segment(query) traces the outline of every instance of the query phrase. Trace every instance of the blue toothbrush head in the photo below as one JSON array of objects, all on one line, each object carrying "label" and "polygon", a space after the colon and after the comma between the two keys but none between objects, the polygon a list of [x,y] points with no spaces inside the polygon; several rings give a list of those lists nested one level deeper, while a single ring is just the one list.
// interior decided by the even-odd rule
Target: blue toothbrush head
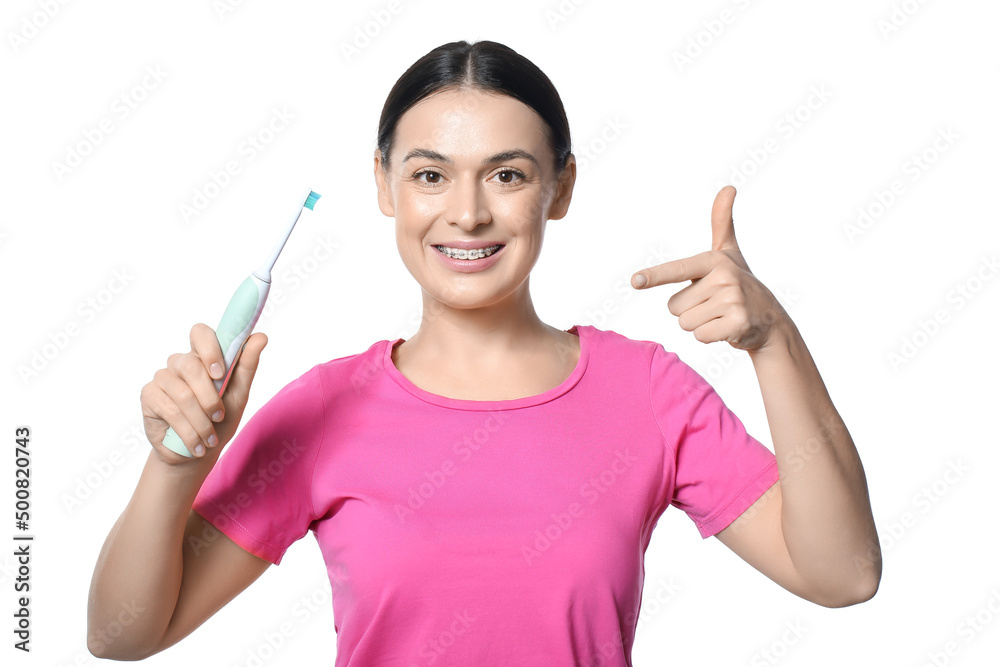
[{"label": "blue toothbrush head", "polygon": [[321,195],[311,190],[304,204],[304,207],[313,210],[315,204]]}]

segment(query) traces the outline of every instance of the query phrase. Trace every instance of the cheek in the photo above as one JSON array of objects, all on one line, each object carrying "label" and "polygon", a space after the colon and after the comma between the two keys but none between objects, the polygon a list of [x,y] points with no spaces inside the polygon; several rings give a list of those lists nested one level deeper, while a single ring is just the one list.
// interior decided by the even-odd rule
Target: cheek
[{"label": "cheek", "polygon": [[489,204],[490,210],[495,218],[503,219],[512,229],[516,229],[520,233],[526,233],[541,221],[543,212],[543,203],[537,192],[525,191],[523,192],[495,197]]},{"label": "cheek", "polygon": [[544,203],[537,195],[530,196],[527,192],[523,198],[511,198],[504,201],[502,210],[505,218],[510,221],[511,226],[516,228],[519,233],[530,234],[533,229],[540,228],[543,223]]},{"label": "cheek", "polygon": [[439,209],[443,200],[439,198],[414,195],[403,190],[397,199],[396,208],[397,218],[403,218],[406,220],[424,220],[439,214]]}]

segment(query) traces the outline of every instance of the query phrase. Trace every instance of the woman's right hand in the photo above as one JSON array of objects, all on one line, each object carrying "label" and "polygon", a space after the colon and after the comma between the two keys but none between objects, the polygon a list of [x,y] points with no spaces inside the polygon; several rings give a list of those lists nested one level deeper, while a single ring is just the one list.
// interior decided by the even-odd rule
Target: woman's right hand
[{"label": "woman's right hand", "polygon": [[[196,460],[221,449],[234,436],[249,397],[249,390],[257,368],[260,354],[267,343],[267,337],[261,332],[253,333],[247,340],[221,398],[212,380],[224,377],[224,357],[214,330],[205,324],[197,323],[190,331],[191,352],[171,354],[166,366],[155,373],[152,381],[143,386],[140,397],[145,431],[148,439],[162,460],[167,464],[176,465]],[[178,454],[161,444],[168,427],[172,427],[195,457],[189,458]]]}]

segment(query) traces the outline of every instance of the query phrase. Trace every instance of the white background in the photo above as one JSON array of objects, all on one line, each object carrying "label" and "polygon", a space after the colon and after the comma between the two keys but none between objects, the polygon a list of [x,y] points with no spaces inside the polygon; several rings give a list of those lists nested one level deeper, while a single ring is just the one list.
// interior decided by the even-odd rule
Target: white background
[{"label": "white background", "polygon": [[[532,275],[532,294],[541,318],[560,329],[583,323],[663,344],[706,376],[757,439],[772,444],[750,359],[724,343],[700,344],[665,308],[677,285],[635,294],[623,285],[635,270],[709,249],[711,203],[722,184],[738,186],[734,217],[739,242],[753,272],[784,300],[862,454],[885,558],[881,588],[871,602],[830,610],[799,599],[757,573],[715,539],[703,540],[682,511],[667,510],[647,552],[643,615],[633,654],[635,665],[924,665],[986,665],[1000,652],[1000,578],[995,508],[997,437],[988,416],[996,414],[998,235],[995,209],[1000,7],[990,2],[627,2],[297,2],[45,2],[18,0],[3,3],[0,258],[4,281],[2,459],[0,590],[4,658],[31,665],[95,665],[86,648],[85,604],[96,555],[133,489],[150,446],[142,436],[138,392],[174,351],[186,351],[192,323],[215,325],[232,291],[269,250],[303,185],[323,194],[314,214],[302,218],[276,268],[271,310],[257,325],[270,336],[246,414],[317,362],[366,350],[373,342],[414,334],[420,311],[420,289],[397,257],[392,222],[378,211],[371,165],[378,118],[389,88],[413,61],[445,41],[493,39],[531,58],[554,81],[567,109],[581,168],[569,216],[548,226],[545,250]],[[333,664],[336,642],[325,569],[313,537],[308,535],[249,589],[180,644],[146,661],[150,665],[254,665]],[[13,440],[18,424],[33,429],[32,653],[26,656],[13,645]],[[267,127],[276,109],[294,117],[250,160],[240,145]],[[241,169],[223,189],[209,186],[230,159]],[[187,221],[180,209],[206,190],[214,197]],[[861,207],[875,214],[851,237]]]}]

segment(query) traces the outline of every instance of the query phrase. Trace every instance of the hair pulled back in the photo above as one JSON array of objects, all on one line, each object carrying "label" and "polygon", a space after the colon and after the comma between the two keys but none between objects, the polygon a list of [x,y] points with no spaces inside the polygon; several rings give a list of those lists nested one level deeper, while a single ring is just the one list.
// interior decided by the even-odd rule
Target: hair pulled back
[{"label": "hair pulled back", "polygon": [[388,171],[390,167],[389,159],[397,124],[406,111],[431,94],[450,89],[476,89],[509,96],[520,101],[535,111],[543,120],[547,129],[547,138],[555,156],[555,168],[558,173],[564,168],[571,150],[571,139],[568,121],[561,99],[551,81],[534,63],[503,44],[485,40],[472,43],[465,41],[450,42],[433,49],[410,66],[397,81],[389,93],[382,111],[378,127],[377,142],[384,168]]}]

